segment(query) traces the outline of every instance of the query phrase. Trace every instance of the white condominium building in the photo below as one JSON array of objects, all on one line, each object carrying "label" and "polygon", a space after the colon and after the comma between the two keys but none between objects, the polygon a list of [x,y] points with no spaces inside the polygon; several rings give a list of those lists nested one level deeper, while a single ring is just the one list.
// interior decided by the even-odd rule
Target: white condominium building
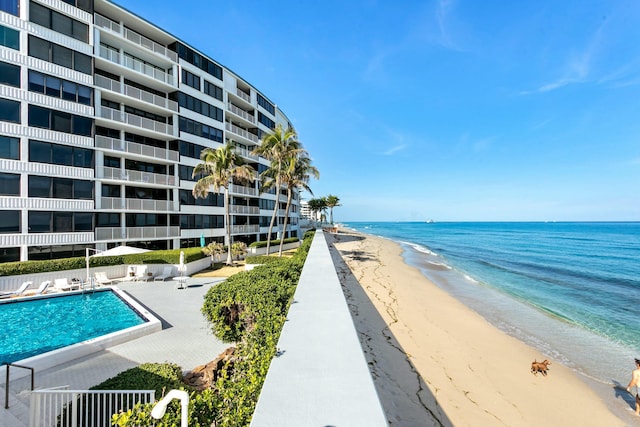
[{"label": "white condominium building", "polygon": [[[289,126],[288,118],[269,98],[238,75],[155,25],[107,0],[0,0],[0,262],[50,259],[84,255],[86,247],[103,250],[122,244],[150,249],[171,249],[197,246],[214,241],[225,242],[224,195],[212,193],[205,199],[195,199],[191,194],[196,181],[191,175],[204,148],[216,148],[232,140],[247,163],[259,173],[267,169],[269,162],[250,153],[264,134],[279,124]],[[278,207],[278,223],[271,238],[280,237],[286,200],[285,192],[260,193],[258,181],[248,185],[230,185],[231,241],[267,240],[268,227],[274,208]],[[299,235],[299,200],[296,194],[284,238]]]}]

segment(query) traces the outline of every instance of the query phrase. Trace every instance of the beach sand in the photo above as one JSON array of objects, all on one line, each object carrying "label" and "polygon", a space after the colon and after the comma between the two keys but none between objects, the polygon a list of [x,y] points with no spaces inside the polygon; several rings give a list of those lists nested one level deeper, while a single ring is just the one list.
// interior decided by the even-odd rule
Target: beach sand
[{"label": "beach sand", "polygon": [[546,356],[493,326],[482,317],[432,283],[417,269],[403,262],[401,246],[386,239],[341,230],[336,234],[325,233],[383,408],[391,426],[620,426],[629,425],[609,411],[604,402],[573,371],[552,360],[547,376],[531,374],[531,362],[545,360]]}]

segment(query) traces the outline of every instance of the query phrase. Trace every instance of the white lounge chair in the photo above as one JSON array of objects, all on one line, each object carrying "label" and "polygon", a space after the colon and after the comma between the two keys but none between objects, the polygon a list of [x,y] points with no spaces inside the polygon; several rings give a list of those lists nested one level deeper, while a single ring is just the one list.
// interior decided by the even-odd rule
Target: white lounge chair
[{"label": "white lounge chair", "polygon": [[164,281],[169,278],[173,277],[173,267],[171,266],[165,266],[161,274],[155,276],[154,281]]},{"label": "white lounge chair", "polygon": [[95,272],[94,275],[95,280],[97,284],[101,286],[108,285],[113,283],[113,280],[109,279],[105,272]]},{"label": "white lounge chair", "polygon": [[134,280],[139,281],[147,281],[153,278],[153,276],[148,274],[147,273],[147,266],[145,265],[138,265],[140,266],[136,266],[136,274],[134,278]]},{"label": "white lounge chair", "polygon": [[22,283],[22,284],[18,289],[10,292],[4,292],[0,294],[0,298],[7,298],[20,296],[26,291],[28,287],[32,285],[33,281],[26,281]]},{"label": "white lounge chair", "polygon": [[50,286],[51,282],[52,281],[43,281],[38,288],[34,294],[35,295],[41,295],[45,293],[46,293],[47,288]]},{"label": "white lounge chair", "polygon": [[62,278],[58,279],[54,279],[54,288],[59,291],[68,291],[72,289],[72,287],[69,283],[67,278]]}]

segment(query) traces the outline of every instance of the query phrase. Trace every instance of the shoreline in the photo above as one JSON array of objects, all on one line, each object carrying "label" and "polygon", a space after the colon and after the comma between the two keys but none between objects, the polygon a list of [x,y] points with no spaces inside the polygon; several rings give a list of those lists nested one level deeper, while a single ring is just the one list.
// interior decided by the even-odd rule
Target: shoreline
[{"label": "shoreline", "polygon": [[341,229],[337,234],[327,234],[335,264],[382,404],[391,425],[474,425],[543,425],[624,426],[635,422],[624,414],[613,414],[602,399],[570,369],[552,360],[548,376],[530,373],[531,362],[546,358],[539,351],[493,326],[483,317],[433,283],[417,268],[407,263],[402,256],[403,248],[399,243],[379,237]]}]

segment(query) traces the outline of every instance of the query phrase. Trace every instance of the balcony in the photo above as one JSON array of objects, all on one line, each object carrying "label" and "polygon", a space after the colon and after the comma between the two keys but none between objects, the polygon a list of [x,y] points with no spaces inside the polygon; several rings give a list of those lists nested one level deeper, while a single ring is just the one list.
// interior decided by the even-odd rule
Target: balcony
[{"label": "balcony", "polygon": [[231,205],[230,208],[230,212],[233,214],[242,214],[255,215],[259,215],[260,211],[259,207],[250,206],[236,205]]},{"label": "balcony", "polygon": [[251,103],[251,99],[250,94],[248,94],[245,92],[239,89],[236,89],[236,95],[238,96],[242,99],[249,103]]},{"label": "balcony", "polygon": [[174,112],[178,112],[178,104],[174,101],[134,87],[109,78],[101,75],[96,74],[94,77],[94,81],[96,86],[145,102],[149,103],[162,108],[170,110]]},{"label": "balcony", "polygon": [[157,212],[175,211],[173,201],[161,200],[121,198],[101,197],[101,209],[113,210],[117,210]]},{"label": "balcony", "polygon": [[260,229],[260,225],[233,225],[231,231],[232,234],[246,234],[259,233]]},{"label": "balcony", "polygon": [[228,102],[227,106],[229,111],[238,116],[252,123],[253,124],[255,124],[255,116],[240,108]]},{"label": "balcony", "polygon": [[117,51],[106,46],[102,45],[99,48],[99,57],[119,65],[146,75],[166,84],[174,86],[174,79],[173,75],[169,74],[162,70],[151,66],[136,58],[122,55]]},{"label": "balcony", "polygon": [[171,186],[175,185],[175,177],[171,175],[166,175],[143,172],[125,169],[100,166],[96,167],[97,178],[126,181],[138,183],[163,185],[167,186]]},{"label": "balcony", "polygon": [[229,192],[231,193],[248,195],[252,196],[256,196],[258,195],[258,191],[254,188],[232,184],[231,184],[229,188]]},{"label": "balcony", "polygon": [[232,124],[232,123],[227,122],[225,123],[226,127],[226,130],[231,132],[244,138],[256,143],[258,143],[259,139],[257,136],[239,127]]},{"label": "balcony", "polygon": [[166,123],[159,122],[148,118],[142,117],[104,106],[101,106],[98,110],[98,116],[106,119],[128,124],[132,126],[141,128],[168,135],[173,137],[173,126]]},{"label": "balcony", "polygon": [[259,156],[252,154],[251,150],[246,149],[238,147],[235,147],[235,152],[246,158],[248,158],[254,160],[258,160]]},{"label": "balcony", "polygon": [[100,241],[107,240],[116,240],[147,239],[155,239],[176,238],[180,237],[180,228],[176,226],[163,226],[161,227],[103,227],[95,229],[95,239]]},{"label": "balcony", "polygon": [[165,149],[132,142],[125,141],[118,139],[97,135],[95,136],[95,147],[111,150],[146,156],[156,159],[167,160],[173,162],[177,162],[179,159],[179,153],[177,152]]},{"label": "balcony", "polygon": [[138,33],[123,26],[116,22],[97,13],[94,13],[94,22],[96,26],[110,31],[125,38],[132,43],[165,57],[169,59],[173,62],[177,62],[177,53],[168,49],[163,45],[156,42]]}]

